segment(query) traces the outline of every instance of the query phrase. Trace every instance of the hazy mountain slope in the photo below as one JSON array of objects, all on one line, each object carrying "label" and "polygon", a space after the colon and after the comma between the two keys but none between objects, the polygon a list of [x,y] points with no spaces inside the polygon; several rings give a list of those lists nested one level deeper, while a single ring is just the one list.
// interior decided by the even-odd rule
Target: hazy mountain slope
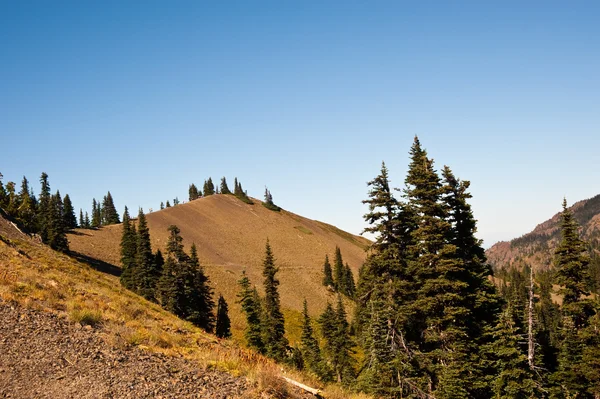
[{"label": "hazy mountain slope", "polygon": [[[167,227],[173,224],[179,226],[187,250],[192,243],[196,243],[201,263],[206,269],[217,293],[222,293],[230,305],[234,330],[244,325],[239,313],[239,306],[235,303],[238,290],[237,281],[245,269],[252,282],[262,288],[262,264],[266,240],[269,239],[279,268],[280,290],[283,307],[301,311],[303,298],[307,298],[312,314],[322,310],[328,300],[334,301],[336,297],[322,285],[322,264],[327,253],[333,263],[336,244],[340,247],[345,262],[349,264],[356,278],[360,267],[366,256],[365,248],[371,243],[364,238],[352,235],[327,224],[305,218],[287,211],[275,212],[267,209],[256,199],[254,205],[249,205],[230,195],[214,195],[147,214],[147,218],[154,250],[164,248],[168,236]],[[120,225],[112,225],[96,230],[78,230],[69,236],[71,250],[120,266],[119,247],[122,229]]]},{"label": "hazy mountain slope", "polygon": [[[531,232],[509,242],[498,242],[486,251],[489,262],[496,267],[505,267],[525,261],[536,269],[546,268],[552,265],[552,259],[555,247],[560,239],[560,212],[550,219],[540,224]],[[600,195],[576,203],[570,208],[581,227],[582,237],[589,242],[594,251],[600,251]]]}]

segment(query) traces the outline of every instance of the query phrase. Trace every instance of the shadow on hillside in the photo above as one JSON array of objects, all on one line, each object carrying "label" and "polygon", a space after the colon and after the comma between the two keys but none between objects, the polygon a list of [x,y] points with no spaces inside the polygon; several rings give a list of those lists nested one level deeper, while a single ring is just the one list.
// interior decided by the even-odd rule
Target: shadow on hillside
[{"label": "shadow on hillside", "polygon": [[92,234],[87,233],[80,231],[73,230],[69,230],[68,233],[69,234],[81,236],[92,236]]},{"label": "shadow on hillside", "polygon": [[88,264],[91,267],[98,271],[118,277],[121,275],[122,270],[118,267],[112,264],[103,261],[77,252],[71,251],[69,255],[78,261]]}]

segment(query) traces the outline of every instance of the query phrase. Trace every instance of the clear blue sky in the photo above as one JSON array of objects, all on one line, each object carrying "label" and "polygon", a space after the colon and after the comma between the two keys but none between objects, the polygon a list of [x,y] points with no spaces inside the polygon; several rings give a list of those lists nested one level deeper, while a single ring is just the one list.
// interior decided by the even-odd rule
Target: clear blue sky
[{"label": "clear blue sky", "polygon": [[417,133],[438,167],[448,163],[459,177],[472,181],[473,205],[485,246],[521,235],[559,210],[563,196],[573,201],[600,194],[600,2],[594,1],[436,1],[403,2],[329,1],[224,1],[220,2],[108,1],[5,1],[0,3],[0,168],[6,179],[18,181],[26,174],[38,194],[40,172],[48,172],[52,189],[71,194],[76,209],[90,210],[93,197],[100,199],[110,189],[121,213],[124,205],[157,209],[160,202],[176,197],[187,199],[188,183],[226,176],[231,186],[236,175],[251,195],[261,198],[266,184],[279,205],[294,212],[327,222],[357,234],[362,230],[366,182],[378,173],[382,159],[387,162],[394,185],[402,187],[413,137]]}]

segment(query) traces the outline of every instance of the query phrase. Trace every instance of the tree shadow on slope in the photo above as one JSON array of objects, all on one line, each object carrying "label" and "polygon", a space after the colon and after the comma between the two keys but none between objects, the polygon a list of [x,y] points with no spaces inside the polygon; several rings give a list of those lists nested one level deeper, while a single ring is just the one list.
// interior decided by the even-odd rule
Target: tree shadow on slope
[{"label": "tree shadow on slope", "polygon": [[70,256],[78,261],[86,264],[98,271],[118,277],[121,275],[122,269],[112,264],[106,262],[83,254],[73,251],[69,253]]}]

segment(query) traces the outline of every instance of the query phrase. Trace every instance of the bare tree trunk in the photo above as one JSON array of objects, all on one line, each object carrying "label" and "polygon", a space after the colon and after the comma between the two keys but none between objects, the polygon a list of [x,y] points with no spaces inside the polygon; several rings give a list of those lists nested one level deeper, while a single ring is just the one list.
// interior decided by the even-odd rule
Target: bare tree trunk
[{"label": "bare tree trunk", "polygon": [[528,361],[530,369],[534,370],[535,341],[534,343],[533,329],[534,293],[533,268],[530,268],[530,276],[529,295],[528,318]]}]

